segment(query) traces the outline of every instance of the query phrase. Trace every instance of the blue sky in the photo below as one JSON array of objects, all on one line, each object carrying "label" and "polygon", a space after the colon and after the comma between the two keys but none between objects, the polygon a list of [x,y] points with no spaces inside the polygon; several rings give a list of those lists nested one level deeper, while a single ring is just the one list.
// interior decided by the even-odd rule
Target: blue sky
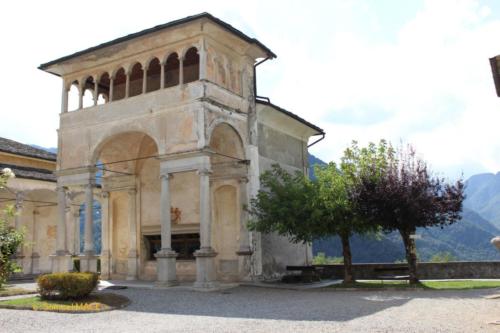
[{"label": "blue sky", "polygon": [[275,103],[313,122],[327,131],[326,139],[313,147],[312,152],[324,160],[338,160],[344,148],[354,139],[364,143],[385,138],[395,143],[402,140],[412,143],[435,171],[450,177],[458,177],[462,171],[467,177],[475,173],[500,171],[500,99],[495,96],[488,58],[500,53],[500,1],[361,1],[253,1],[249,3],[230,1],[186,1],[172,3],[164,1],[90,1],[75,6],[66,1],[31,2],[9,2],[1,6],[0,22],[4,46],[0,59],[4,65],[0,87],[3,102],[0,135],[20,141],[51,147],[57,144],[58,113],[60,106],[60,79],[35,69],[39,64],[138,30],[197,13],[207,11],[267,44],[279,57],[258,67],[258,95],[268,96]]}]

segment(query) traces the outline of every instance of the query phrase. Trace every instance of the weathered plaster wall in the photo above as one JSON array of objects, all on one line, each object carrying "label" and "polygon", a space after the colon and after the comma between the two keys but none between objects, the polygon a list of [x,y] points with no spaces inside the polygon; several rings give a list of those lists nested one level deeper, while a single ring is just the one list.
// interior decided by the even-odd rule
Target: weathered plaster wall
[{"label": "weathered plaster wall", "polygon": [[112,214],[113,219],[112,222],[112,228],[113,232],[112,237],[112,272],[117,274],[124,275],[127,273],[127,260],[129,248],[129,240],[128,211],[128,200],[126,192],[112,192],[110,195]]}]

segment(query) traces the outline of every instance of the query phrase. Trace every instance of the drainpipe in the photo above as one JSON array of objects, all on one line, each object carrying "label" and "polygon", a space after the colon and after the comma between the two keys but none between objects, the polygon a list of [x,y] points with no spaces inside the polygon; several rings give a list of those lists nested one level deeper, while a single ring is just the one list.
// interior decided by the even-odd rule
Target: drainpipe
[{"label": "drainpipe", "polygon": [[256,81],[257,83],[256,74],[256,67],[259,65],[272,58],[272,57],[268,55],[267,57],[255,64],[254,63],[253,70],[253,75],[254,93],[254,97],[255,99],[258,97],[257,94],[257,90]]},{"label": "drainpipe", "polygon": [[323,132],[324,133],[319,133],[313,136],[316,136],[321,135],[321,138],[318,139],[312,143],[307,146],[307,148],[308,148],[316,144],[325,138],[325,133]]}]

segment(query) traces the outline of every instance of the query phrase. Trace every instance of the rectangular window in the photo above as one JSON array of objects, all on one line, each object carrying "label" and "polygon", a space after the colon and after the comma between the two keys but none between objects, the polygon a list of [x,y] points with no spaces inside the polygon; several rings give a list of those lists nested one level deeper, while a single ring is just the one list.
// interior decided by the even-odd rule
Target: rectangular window
[{"label": "rectangular window", "polygon": [[[195,260],[194,252],[200,248],[200,244],[199,233],[193,233],[189,234],[174,234],[171,236],[172,248],[178,254],[177,260]],[[161,235],[144,235],[145,242],[145,246],[148,254],[148,260],[156,260],[155,253],[161,250]]]}]

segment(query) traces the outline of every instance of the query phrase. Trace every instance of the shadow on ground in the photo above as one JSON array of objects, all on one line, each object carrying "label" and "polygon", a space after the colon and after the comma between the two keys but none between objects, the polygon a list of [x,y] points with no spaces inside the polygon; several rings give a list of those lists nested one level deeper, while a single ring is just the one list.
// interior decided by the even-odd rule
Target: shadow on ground
[{"label": "shadow on ground", "polygon": [[201,292],[182,290],[139,289],[133,288],[114,292],[127,296],[133,302],[122,311],[132,311],[165,314],[207,316],[234,318],[309,321],[347,321],[357,318],[367,316],[392,307],[397,307],[418,298],[428,298],[435,299],[442,298],[451,299],[478,298],[489,294],[498,293],[498,290],[442,291],[330,291],[326,290],[304,291],[281,290],[250,287],[240,287],[220,292]]}]

